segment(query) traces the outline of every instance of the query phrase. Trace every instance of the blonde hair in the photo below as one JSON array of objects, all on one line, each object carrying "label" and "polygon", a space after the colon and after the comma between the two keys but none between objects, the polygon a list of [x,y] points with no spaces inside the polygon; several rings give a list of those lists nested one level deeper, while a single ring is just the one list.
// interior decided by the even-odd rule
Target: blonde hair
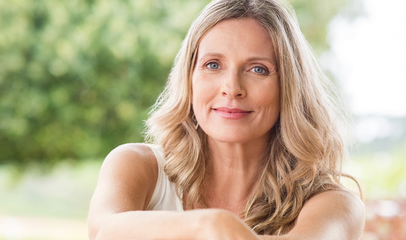
[{"label": "blonde hair", "polygon": [[280,85],[280,117],[270,132],[270,139],[266,156],[266,166],[260,178],[257,190],[247,203],[243,213],[245,223],[259,234],[281,235],[289,231],[306,201],[317,193],[333,189],[344,189],[339,181],[341,176],[352,177],[342,173],[341,165],[347,154],[345,145],[343,124],[345,117],[335,94],[336,92],[321,70],[311,49],[300,31],[293,9],[287,4],[281,1],[269,0],[216,0],[206,6],[192,24],[177,56],[166,86],[155,104],[147,121],[147,141],[161,145],[166,159],[165,171],[170,181],[174,182],[179,196],[184,192],[188,192],[187,208],[192,208],[197,205],[206,207],[201,191],[205,172],[205,164],[209,156],[206,134],[199,128],[195,129],[191,118],[193,114],[191,106],[191,80],[199,44],[206,33],[221,21],[239,18],[253,18],[268,31],[274,46]]}]

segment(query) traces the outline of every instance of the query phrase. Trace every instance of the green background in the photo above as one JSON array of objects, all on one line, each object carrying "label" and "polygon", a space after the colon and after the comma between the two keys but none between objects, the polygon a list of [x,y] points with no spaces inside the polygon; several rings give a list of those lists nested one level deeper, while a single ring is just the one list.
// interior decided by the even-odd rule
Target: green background
[{"label": "green background", "polygon": [[[196,15],[209,1],[171,0],[138,0],[134,1],[122,0],[74,0],[64,1],[42,0],[33,1],[19,0],[8,1],[0,0],[0,164],[11,163],[24,167],[33,162],[51,165],[63,159],[78,161],[90,158],[103,158],[111,149],[125,142],[143,142],[142,130],[150,108],[162,90],[176,54],[189,26]],[[328,22],[351,0],[292,0],[303,32],[318,55],[329,48],[326,39]]]}]

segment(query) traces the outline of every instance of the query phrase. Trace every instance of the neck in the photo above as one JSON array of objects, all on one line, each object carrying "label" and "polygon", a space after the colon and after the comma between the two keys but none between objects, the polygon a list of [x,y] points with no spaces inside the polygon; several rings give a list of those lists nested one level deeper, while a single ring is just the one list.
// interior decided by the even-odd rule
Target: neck
[{"label": "neck", "polygon": [[239,214],[243,209],[246,203],[255,190],[257,182],[264,166],[264,152],[266,152],[266,141],[262,141],[246,143],[221,143],[208,139],[210,154],[206,167],[206,173],[204,185],[204,193],[206,202],[208,207],[219,208],[224,208]]}]

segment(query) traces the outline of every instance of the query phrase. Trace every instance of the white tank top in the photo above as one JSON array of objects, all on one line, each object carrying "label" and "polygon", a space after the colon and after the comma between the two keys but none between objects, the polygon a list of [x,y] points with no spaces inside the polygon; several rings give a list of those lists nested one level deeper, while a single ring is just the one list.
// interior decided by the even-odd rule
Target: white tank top
[{"label": "white tank top", "polygon": [[164,171],[164,167],[165,161],[161,147],[155,145],[147,144],[153,152],[157,160],[158,164],[158,173],[157,182],[151,199],[148,205],[146,210],[166,210],[179,211],[183,211],[183,207],[181,199],[177,196],[175,188],[175,184],[169,181],[168,177]]}]

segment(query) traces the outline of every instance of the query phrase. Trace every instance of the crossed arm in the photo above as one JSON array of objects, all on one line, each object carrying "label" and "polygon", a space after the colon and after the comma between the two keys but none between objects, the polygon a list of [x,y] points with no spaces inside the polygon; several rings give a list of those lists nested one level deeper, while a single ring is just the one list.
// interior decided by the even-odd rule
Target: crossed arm
[{"label": "crossed arm", "polygon": [[325,240],[353,240],[360,238],[364,222],[364,206],[360,199],[352,193],[341,191],[330,191],[319,194],[313,197],[305,204],[298,217],[294,227],[288,234],[281,236],[259,236],[254,232],[232,213],[219,209],[194,210],[182,212],[166,211],[144,211],[149,202],[156,183],[157,173],[157,163],[153,154],[149,147],[141,145],[130,144],[121,146],[110,153],[103,164],[100,172],[98,184],[91,202],[88,221],[89,235],[89,240],[118,239],[196,239],[225,240],[229,239],[238,240],[297,240]]}]

